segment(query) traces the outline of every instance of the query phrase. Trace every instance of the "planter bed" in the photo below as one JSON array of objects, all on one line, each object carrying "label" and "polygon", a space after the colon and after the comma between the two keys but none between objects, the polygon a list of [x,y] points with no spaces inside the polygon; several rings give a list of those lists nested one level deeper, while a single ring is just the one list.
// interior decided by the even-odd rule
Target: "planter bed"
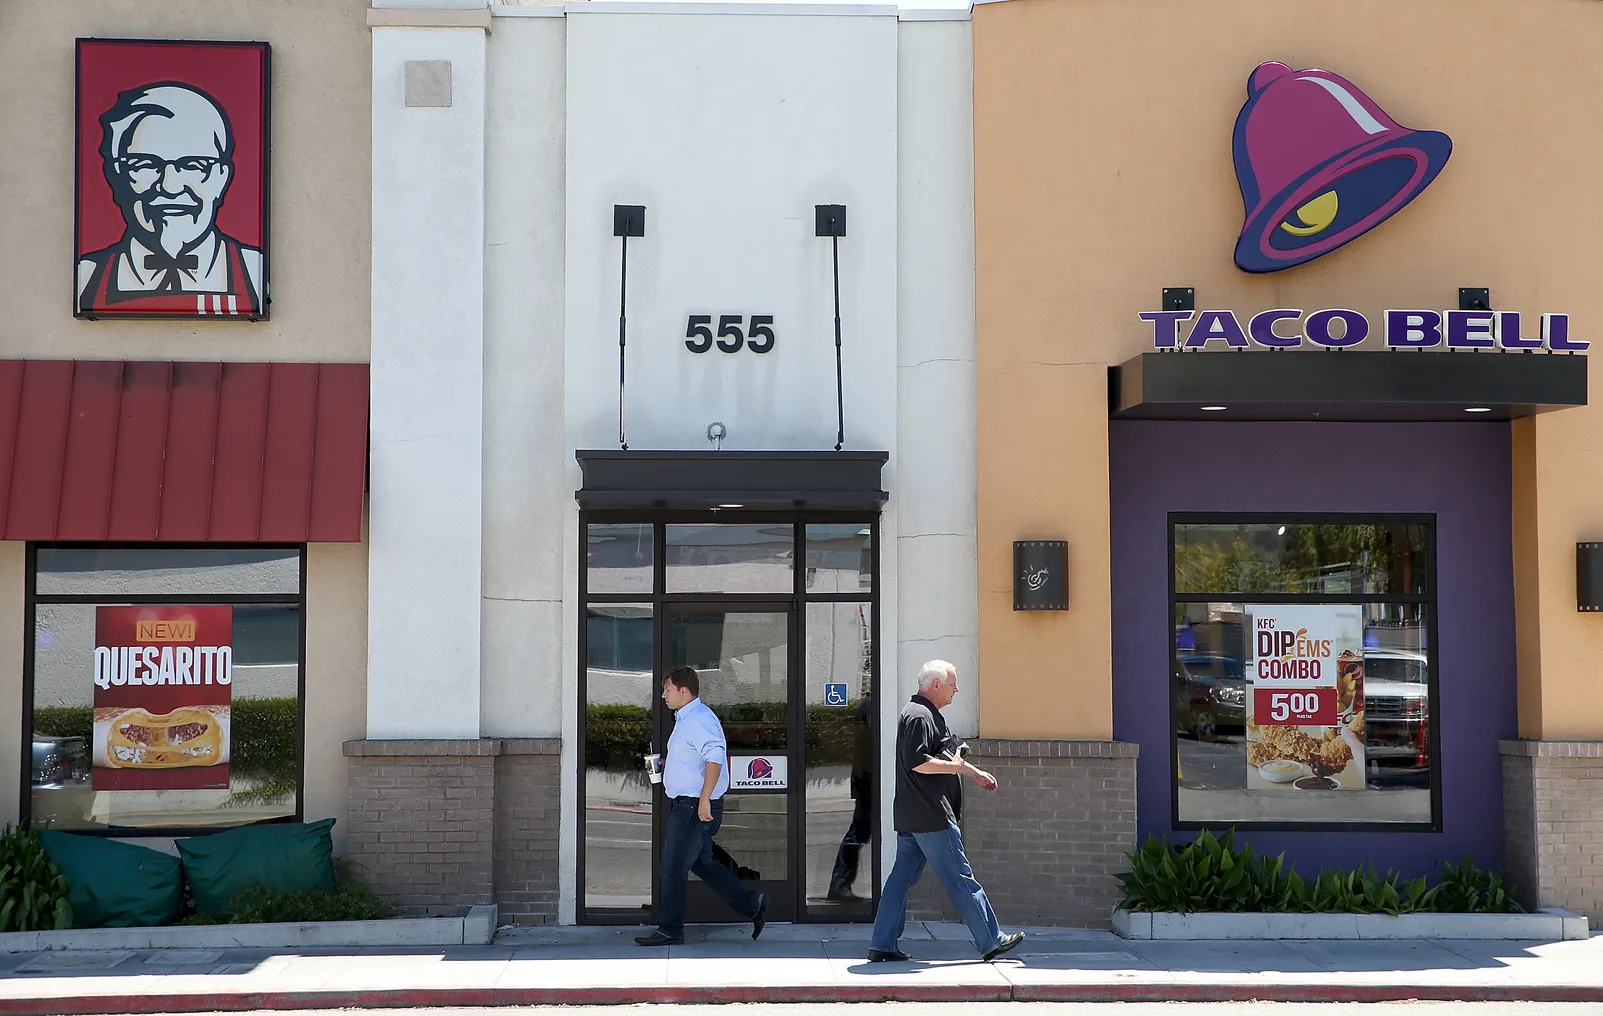
[{"label": "planter bed", "polygon": [[1565,910],[1551,908],[1532,913],[1492,914],[1419,913],[1396,916],[1363,914],[1211,912],[1207,913],[1135,912],[1119,909],[1113,915],[1113,931],[1123,938],[1169,940],[1264,940],[1403,939],[1553,941],[1588,938],[1588,918]]},{"label": "planter bed", "polygon": [[497,906],[473,906],[465,917],[435,918],[402,918],[381,920],[110,928],[0,933],[0,953],[64,950],[127,950],[181,948],[280,948],[329,947],[342,948],[470,945],[491,943],[497,928]]}]

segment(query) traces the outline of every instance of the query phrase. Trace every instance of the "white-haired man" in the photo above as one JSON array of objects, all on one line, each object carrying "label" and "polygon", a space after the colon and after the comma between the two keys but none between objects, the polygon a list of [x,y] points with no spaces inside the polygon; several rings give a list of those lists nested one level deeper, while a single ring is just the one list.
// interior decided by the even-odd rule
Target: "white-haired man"
[{"label": "white-haired man", "polygon": [[225,111],[215,99],[195,87],[178,83],[158,83],[123,92],[101,117],[103,170],[126,224],[124,236],[112,246],[84,255],[77,265],[79,313],[116,313],[260,315],[263,310],[263,253],[219,231],[216,218],[233,176],[234,139]]},{"label": "white-haired man", "polygon": [[1016,947],[1025,938],[1022,933],[1003,934],[993,909],[964,855],[959,828],[962,807],[961,777],[966,774],[985,790],[996,790],[996,778],[965,760],[966,746],[950,733],[940,710],[954,699],[958,690],[956,668],[944,660],[925,662],[919,676],[919,691],[902,710],[896,735],[894,826],[897,833],[896,859],[881,896],[867,959],[872,962],[907,960],[897,945],[905,927],[907,894],[928,865],[933,869],[968,928],[978,952],[988,962]]}]

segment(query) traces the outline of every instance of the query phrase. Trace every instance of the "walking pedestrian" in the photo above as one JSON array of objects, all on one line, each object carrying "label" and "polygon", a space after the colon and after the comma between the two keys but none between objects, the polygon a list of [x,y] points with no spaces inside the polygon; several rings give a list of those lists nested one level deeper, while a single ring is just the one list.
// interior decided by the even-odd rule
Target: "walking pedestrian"
[{"label": "walking pedestrian", "polygon": [[959,827],[962,811],[961,777],[966,774],[985,790],[995,791],[997,779],[966,761],[967,746],[950,733],[940,710],[953,700],[958,690],[956,668],[944,660],[925,662],[919,676],[919,690],[902,710],[898,724],[895,763],[894,827],[898,836],[894,866],[884,886],[867,956],[869,962],[900,961],[909,958],[897,947],[905,927],[907,895],[929,864],[966,924],[978,952],[987,963],[1018,946],[1024,933],[1003,934],[996,916],[963,851]]},{"label": "walking pedestrian", "polygon": [[682,944],[689,873],[694,873],[736,912],[752,920],[752,940],[756,940],[764,929],[768,899],[765,893],[746,890],[732,870],[713,858],[712,842],[723,820],[723,796],[729,787],[727,744],[722,725],[715,713],[699,697],[699,674],[688,666],[670,669],[662,683],[662,699],[675,714],[675,724],[668,743],[662,783],[671,803],[661,855],[661,909],[657,929],[635,940],[642,947]]}]

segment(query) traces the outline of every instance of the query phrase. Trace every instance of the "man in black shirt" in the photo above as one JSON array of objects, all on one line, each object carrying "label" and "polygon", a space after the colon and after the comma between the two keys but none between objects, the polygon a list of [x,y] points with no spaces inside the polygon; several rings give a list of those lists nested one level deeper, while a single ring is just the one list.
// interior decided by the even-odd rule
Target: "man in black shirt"
[{"label": "man in black shirt", "polygon": [[907,960],[897,946],[905,926],[907,894],[920,878],[926,864],[932,867],[970,932],[977,950],[987,962],[1015,948],[1024,938],[1023,933],[1002,934],[996,915],[963,852],[959,828],[962,806],[961,775],[968,774],[986,791],[996,790],[996,778],[965,760],[967,746],[951,735],[939,710],[952,702],[958,690],[955,666],[937,659],[924,664],[919,677],[919,691],[902,710],[897,730],[894,824],[897,834],[896,861],[883,889],[868,954],[870,962]]}]

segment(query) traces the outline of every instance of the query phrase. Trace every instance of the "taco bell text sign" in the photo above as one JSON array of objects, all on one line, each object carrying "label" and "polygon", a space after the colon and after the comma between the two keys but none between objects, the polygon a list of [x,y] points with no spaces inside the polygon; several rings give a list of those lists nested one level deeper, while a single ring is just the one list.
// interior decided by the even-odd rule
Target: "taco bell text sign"
[{"label": "taco bell text sign", "polygon": [[256,320],[266,316],[268,263],[268,44],[258,43],[78,39],[77,48],[75,315],[81,317],[210,317]]},{"label": "taco bell text sign", "polygon": [[[1139,318],[1151,326],[1154,350],[1201,350],[1215,343],[1227,348],[1294,348],[1307,344],[1330,348],[1357,346],[1376,332],[1390,349],[1450,348],[1459,349],[1545,350],[1575,353],[1589,348],[1589,341],[1571,338],[1569,314],[1543,313],[1536,322],[1517,311],[1469,310],[1386,310],[1378,324],[1355,310],[1335,308],[1308,312],[1299,309],[1275,308],[1242,317],[1229,310],[1140,312]],[[1538,324],[1537,334],[1530,335],[1531,324]]]}]

